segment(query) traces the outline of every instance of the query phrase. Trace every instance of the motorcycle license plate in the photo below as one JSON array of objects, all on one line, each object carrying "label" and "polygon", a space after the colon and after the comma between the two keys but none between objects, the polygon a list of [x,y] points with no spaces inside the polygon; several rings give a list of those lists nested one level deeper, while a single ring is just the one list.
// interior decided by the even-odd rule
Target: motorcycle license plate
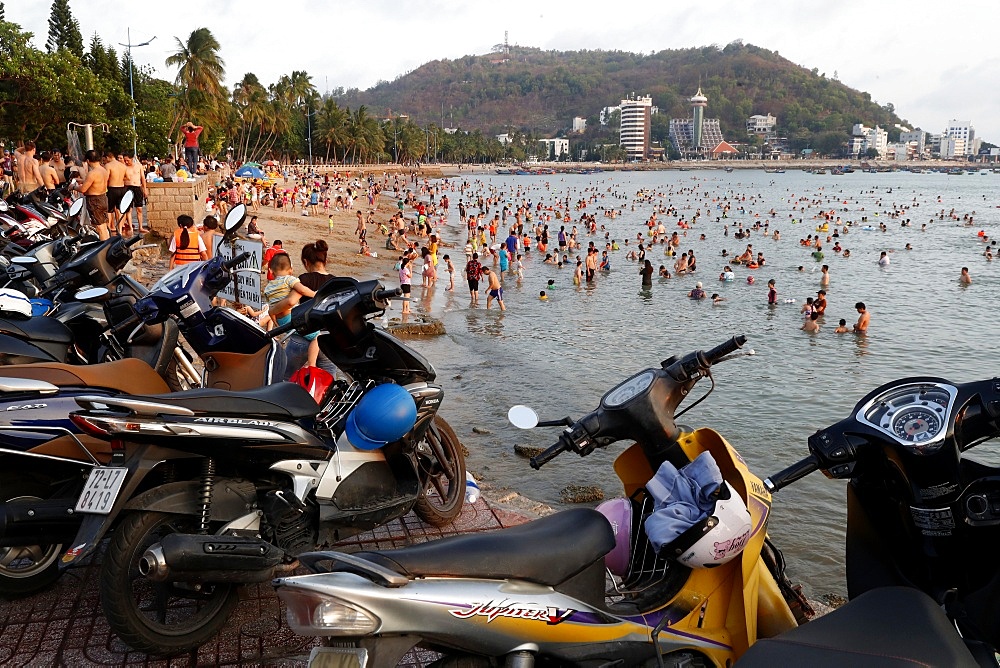
[{"label": "motorcycle license plate", "polygon": [[110,513],[121,488],[127,476],[128,469],[123,467],[95,467],[91,472],[88,479],[75,507],[76,512],[96,514],[106,514]]},{"label": "motorcycle license plate", "polygon": [[314,647],[311,651],[308,663],[308,668],[365,668],[367,664],[367,649],[345,648]]}]

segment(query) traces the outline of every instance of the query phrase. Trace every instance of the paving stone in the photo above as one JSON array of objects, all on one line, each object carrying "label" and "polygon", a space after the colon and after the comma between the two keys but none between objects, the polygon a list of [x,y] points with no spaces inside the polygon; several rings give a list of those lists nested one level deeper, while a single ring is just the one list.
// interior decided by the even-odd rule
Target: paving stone
[{"label": "paving stone", "polygon": [[[195,666],[236,666],[265,664],[269,666],[304,666],[310,651],[320,640],[296,635],[286,626],[284,610],[268,582],[241,588],[240,602],[225,627],[216,637],[194,652],[169,659],[158,659],[131,650],[113,634],[103,615],[99,593],[101,550],[93,556],[68,570],[52,587],[31,597],[10,600],[0,599],[0,664],[7,666],[139,666],[146,668],[167,668]],[[440,528],[425,524],[413,514],[338,543],[333,549],[349,552],[377,549],[390,549],[451,535],[474,533],[522,523],[528,519],[515,513],[494,509],[482,498],[474,504],[468,504],[453,524]],[[440,657],[436,653],[415,649],[405,656],[398,666],[410,668],[421,668]]]}]

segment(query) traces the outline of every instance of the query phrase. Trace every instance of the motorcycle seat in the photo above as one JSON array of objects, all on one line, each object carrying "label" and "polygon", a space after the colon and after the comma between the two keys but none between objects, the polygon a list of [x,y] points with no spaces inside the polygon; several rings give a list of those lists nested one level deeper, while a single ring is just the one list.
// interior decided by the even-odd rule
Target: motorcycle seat
[{"label": "motorcycle seat", "polygon": [[291,418],[296,419],[314,417],[319,411],[319,407],[309,392],[296,383],[282,382],[256,389],[237,392],[225,390],[206,388],[167,394],[129,397],[140,401],[145,400],[183,407],[198,413],[205,413],[213,415],[236,415],[241,416]]},{"label": "motorcycle seat", "polygon": [[34,379],[44,381],[60,387],[88,387],[109,389],[127,394],[160,393],[169,392],[169,388],[163,378],[146,362],[131,357],[122,360],[92,365],[73,365],[58,363],[37,363],[14,365],[0,367],[0,376]]},{"label": "motorcycle seat", "polygon": [[41,316],[22,320],[16,320],[8,318],[0,318],[0,333],[9,334],[22,339],[33,342],[49,342],[68,346],[71,342],[73,337],[72,333],[66,325],[52,317]]},{"label": "motorcycle seat", "polygon": [[735,664],[739,668],[807,665],[811,668],[870,667],[888,668],[899,667],[974,667],[979,665],[952,624],[936,602],[922,591],[905,587],[883,587],[870,590],[837,610],[772,638],[759,639]]},{"label": "motorcycle seat", "polygon": [[611,526],[602,514],[589,508],[579,508],[564,511],[513,527],[484,533],[455,536],[393,550],[359,552],[354,555],[406,576],[418,577],[457,576],[493,579],[519,579],[553,587],[563,583],[600,559],[614,547],[615,541]]}]

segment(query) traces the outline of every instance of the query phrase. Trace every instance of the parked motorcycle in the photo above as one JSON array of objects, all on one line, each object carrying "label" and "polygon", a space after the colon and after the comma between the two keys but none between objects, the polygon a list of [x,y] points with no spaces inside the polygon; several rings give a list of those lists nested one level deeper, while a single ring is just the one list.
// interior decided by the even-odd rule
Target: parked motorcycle
[{"label": "parked motorcycle", "polygon": [[[291,628],[302,635],[329,637],[337,646],[314,651],[341,666],[394,666],[415,644],[444,654],[433,666],[705,666],[729,666],[742,656],[752,665],[884,665],[888,656],[905,665],[975,665],[968,648],[935,601],[921,591],[967,602],[965,637],[976,646],[973,629],[997,630],[996,564],[981,539],[992,542],[1000,522],[993,505],[999,478],[994,469],[960,462],[960,451],[996,435],[1000,404],[1000,382],[955,385],[939,379],[909,378],[885,385],[864,398],[851,417],[809,438],[810,457],[763,482],[751,473],[737,451],[714,430],[681,431],[676,410],[701,378],[712,378],[711,367],[735,353],[746,339],[739,336],[713,349],[670,358],[623,381],[604,395],[598,408],[581,419],[539,423],[532,410],[516,406],[509,417],[519,427],[566,425],[557,442],[530,461],[536,469],[567,450],[585,456],[618,440],[635,441],[614,463],[626,495],[595,510],[577,508],[497,532],[447,538],[404,548],[347,554],[328,551],[299,555],[313,574],[275,579]],[[847,557],[852,596],[868,593],[827,617],[798,626],[809,617],[808,604],[785,577],[783,556],[766,536],[772,492],[818,468],[835,478],[853,478]]]},{"label": "parked motorcycle", "polygon": [[[70,416],[80,429],[111,442],[111,465],[92,468],[73,510],[86,516],[62,561],[71,563],[91,553],[113,523],[117,526],[104,556],[101,577],[102,603],[111,626],[130,647],[153,654],[175,654],[205,643],[225,623],[240,584],[264,581],[295,565],[295,556],[381,525],[414,509],[440,523],[457,515],[464,499],[465,471],[461,445],[448,425],[436,414],[443,396],[430,363],[391,336],[373,327],[367,318],[382,313],[398,290],[386,290],[377,282],[334,277],[319,289],[314,299],[295,310],[290,326],[271,331],[274,338],[293,328],[304,334],[320,331],[320,349],[352,378],[330,384],[320,405],[298,384],[281,383],[258,390],[237,392],[207,389],[165,395],[118,397],[76,397],[83,409]],[[186,314],[185,336],[224,337],[232,324],[215,320],[217,313],[197,297],[170,302],[156,289],[136,304],[136,312],[147,323],[171,316],[170,303]],[[182,268],[163,278],[164,283],[189,285],[209,281],[198,268]]]}]

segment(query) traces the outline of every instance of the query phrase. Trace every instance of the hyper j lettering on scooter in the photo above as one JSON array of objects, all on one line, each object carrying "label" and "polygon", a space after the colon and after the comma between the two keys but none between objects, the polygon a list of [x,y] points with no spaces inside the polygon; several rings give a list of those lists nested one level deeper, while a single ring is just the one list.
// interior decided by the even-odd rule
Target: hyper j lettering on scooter
[{"label": "hyper j lettering on scooter", "polygon": [[562,611],[555,607],[546,607],[533,604],[524,604],[510,603],[506,601],[491,601],[487,603],[478,603],[466,610],[449,610],[450,614],[461,619],[467,619],[477,616],[485,616],[488,624],[500,617],[544,621],[550,625],[559,624],[573,614],[575,610],[568,608]]}]

